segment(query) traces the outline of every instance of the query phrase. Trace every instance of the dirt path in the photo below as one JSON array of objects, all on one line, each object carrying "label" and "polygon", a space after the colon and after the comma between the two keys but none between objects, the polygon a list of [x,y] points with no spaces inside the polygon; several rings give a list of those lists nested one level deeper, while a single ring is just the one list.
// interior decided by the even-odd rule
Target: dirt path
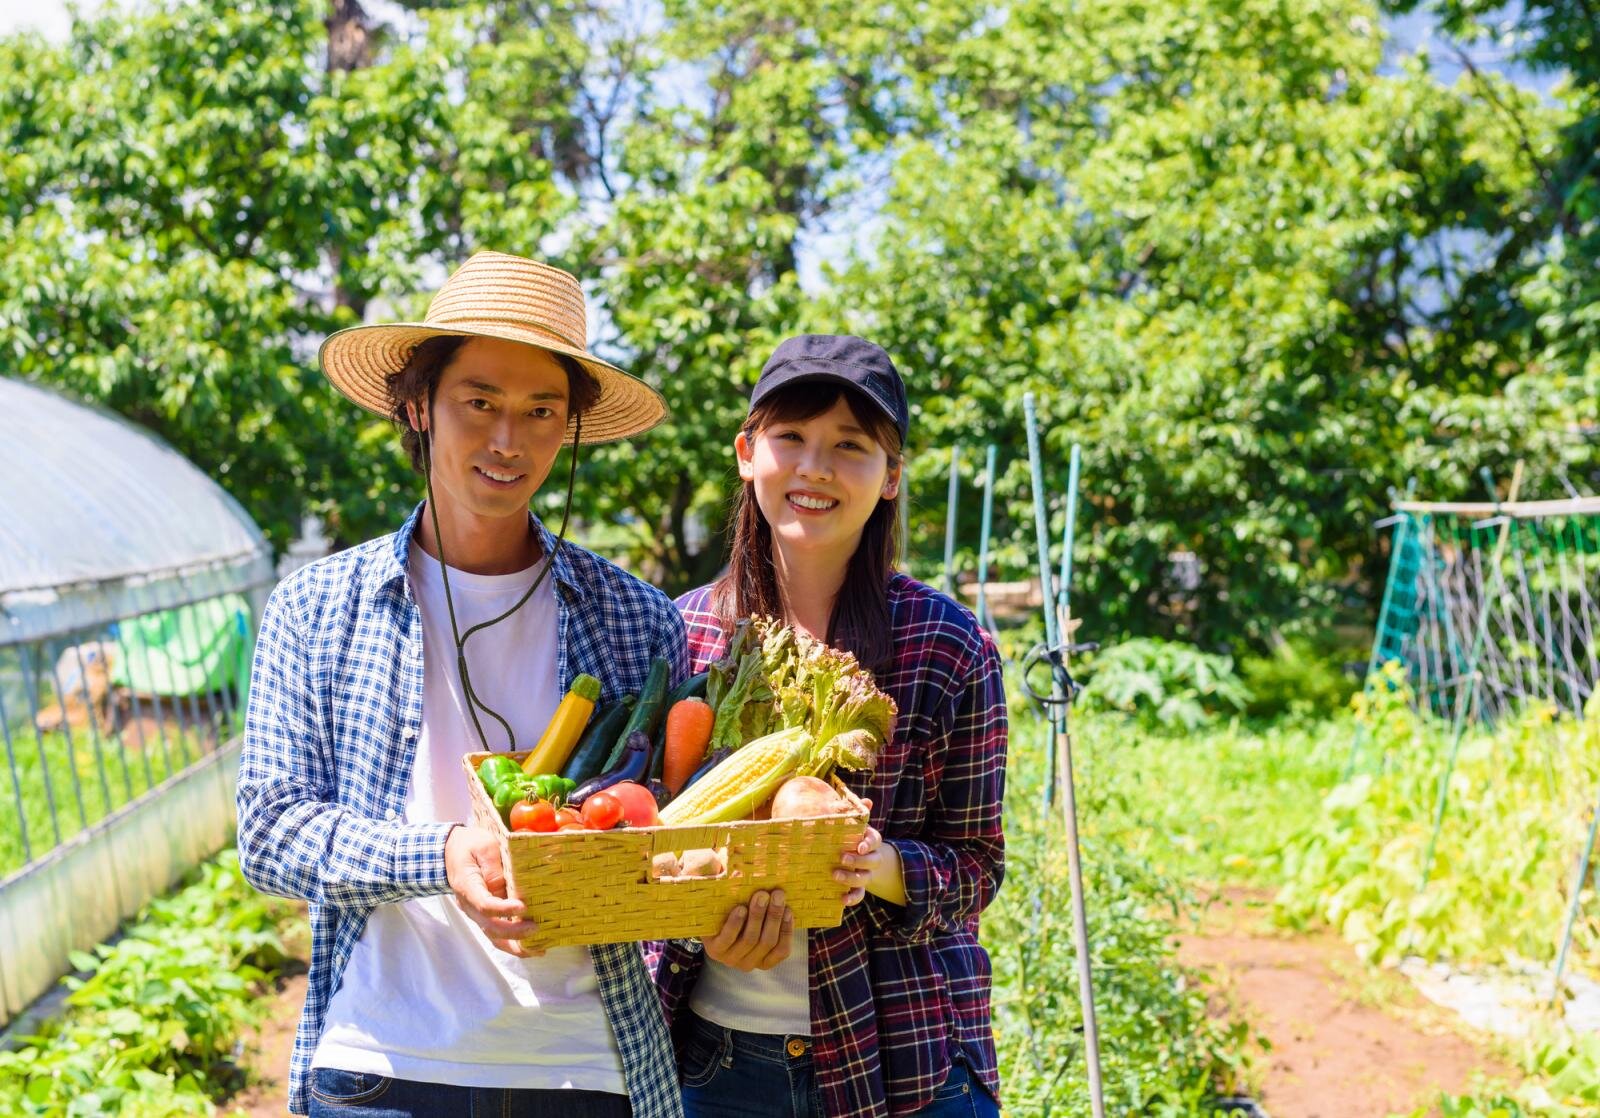
[{"label": "dirt path", "polygon": [[230,1100],[221,1110],[227,1115],[248,1118],[283,1118],[287,1113],[287,1078],[294,1035],[305,997],[307,981],[302,965],[280,981],[278,992],[271,1004],[269,1015],[245,1059],[257,1082]]},{"label": "dirt path", "polygon": [[1262,896],[1232,890],[1209,907],[1200,931],[1179,938],[1179,960],[1212,976],[1229,1016],[1243,1016],[1269,1041],[1271,1049],[1260,1062],[1260,1103],[1272,1118],[1386,1118],[1431,1105],[1441,1091],[1465,1092],[1477,1072],[1506,1076],[1506,1067],[1467,1037],[1457,1021],[1419,996],[1404,977],[1365,966],[1346,943],[1329,932],[1290,936],[1275,933],[1266,920],[1267,900]]}]

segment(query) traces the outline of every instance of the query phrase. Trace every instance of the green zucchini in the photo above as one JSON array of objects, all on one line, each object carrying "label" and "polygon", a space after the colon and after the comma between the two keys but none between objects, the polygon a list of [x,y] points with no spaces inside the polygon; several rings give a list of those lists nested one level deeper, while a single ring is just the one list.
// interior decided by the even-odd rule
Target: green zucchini
[{"label": "green zucchini", "polygon": [[561,776],[581,783],[605,770],[604,763],[617,736],[630,717],[636,701],[634,696],[629,695],[601,709],[592,719],[586,731],[561,771]]},{"label": "green zucchini", "polygon": [[703,671],[688,677],[668,694],[664,710],[669,711],[677,702],[690,697],[704,697],[709,675],[709,671]]},{"label": "green zucchini", "polygon": [[667,684],[671,667],[669,660],[659,658],[652,661],[631,716],[616,739],[601,772],[608,772],[621,762],[628,737],[635,732],[643,732],[647,738],[652,740],[664,714]]}]

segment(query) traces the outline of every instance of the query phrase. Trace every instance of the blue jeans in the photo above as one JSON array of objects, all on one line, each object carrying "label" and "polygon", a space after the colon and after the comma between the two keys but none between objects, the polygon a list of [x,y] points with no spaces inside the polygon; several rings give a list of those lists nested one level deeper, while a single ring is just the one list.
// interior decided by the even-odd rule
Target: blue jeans
[{"label": "blue jeans", "polygon": [[[690,1013],[680,1030],[679,1071],[686,1118],[826,1118],[816,1080],[809,1037],[749,1033],[717,1026]],[[955,1059],[948,1077],[928,1105],[915,1113],[920,1118],[999,1118],[999,1108],[983,1085],[971,1077],[964,1061]]]},{"label": "blue jeans", "polygon": [[353,1111],[368,1118],[573,1118],[631,1118],[632,1108],[626,1095],[582,1090],[557,1090],[478,1088],[419,1082],[325,1068],[313,1069],[309,1113],[312,1118],[328,1118]]}]

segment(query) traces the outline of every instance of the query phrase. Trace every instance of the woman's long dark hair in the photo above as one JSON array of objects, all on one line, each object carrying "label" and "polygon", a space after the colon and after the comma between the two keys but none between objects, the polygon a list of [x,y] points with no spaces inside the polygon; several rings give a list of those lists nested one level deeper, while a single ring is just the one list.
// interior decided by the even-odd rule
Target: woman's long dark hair
[{"label": "woman's long dark hair", "polygon": [[[882,670],[893,654],[886,586],[896,562],[898,507],[903,484],[893,499],[880,499],[865,525],[834,606],[825,638],[830,645],[851,652],[868,670]],[[728,571],[712,586],[711,607],[725,630],[730,632],[736,619],[759,614],[782,618],[786,613],[773,562],[771,529],[756,500],[753,483],[746,480],[735,498],[730,525],[730,558]],[[858,424],[887,452],[891,466],[901,461],[902,448],[897,427],[869,401],[851,388],[826,382],[804,382],[779,390],[753,409],[744,426],[745,438],[753,443],[758,433],[776,423],[806,421],[829,410],[842,396]]]}]

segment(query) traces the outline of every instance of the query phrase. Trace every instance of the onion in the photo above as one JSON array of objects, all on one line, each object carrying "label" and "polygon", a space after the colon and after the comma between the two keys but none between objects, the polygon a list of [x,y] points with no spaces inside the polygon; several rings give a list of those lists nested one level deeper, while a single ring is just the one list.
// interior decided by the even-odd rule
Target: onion
[{"label": "onion", "polygon": [[852,806],[822,779],[810,776],[795,776],[784,782],[773,797],[771,815],[773,819],[814,818],[850,812]]}]

